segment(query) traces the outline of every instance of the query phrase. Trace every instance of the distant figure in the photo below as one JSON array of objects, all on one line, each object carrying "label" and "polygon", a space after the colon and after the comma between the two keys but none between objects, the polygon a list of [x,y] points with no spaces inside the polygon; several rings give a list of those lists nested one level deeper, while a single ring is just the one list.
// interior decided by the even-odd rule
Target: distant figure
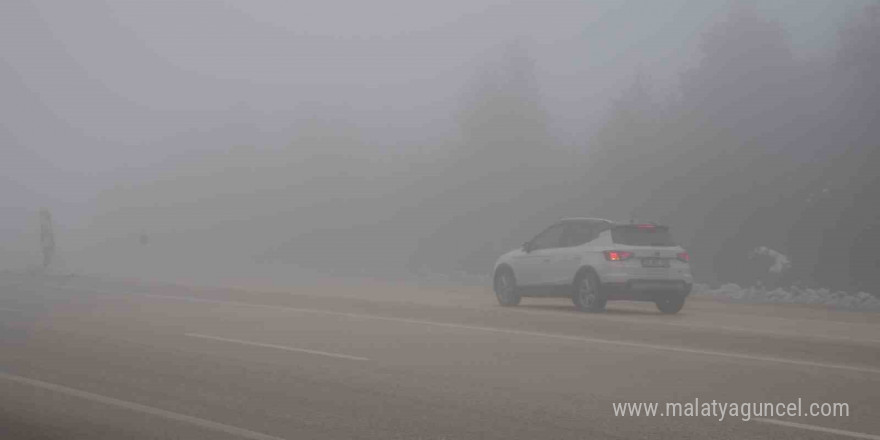
[{"label": "distant figure", "polygon": [[756,273],[756,284],[760,287],[770,290],[780,287],[786,273],[792,266],[790,259],[785,255],[780,252],[768,247],[762,246],[756,248],[750,253],[749,258],[758,263],[757,267],[763,268]]},{"label": "distant figure", "polygon": [[55,244],[53,227],[51,214],[47,208],[42,208],[40,211],[40,233],[43,263],[43,267],[46,268],[50,265],[53,259],[55,251]]}]

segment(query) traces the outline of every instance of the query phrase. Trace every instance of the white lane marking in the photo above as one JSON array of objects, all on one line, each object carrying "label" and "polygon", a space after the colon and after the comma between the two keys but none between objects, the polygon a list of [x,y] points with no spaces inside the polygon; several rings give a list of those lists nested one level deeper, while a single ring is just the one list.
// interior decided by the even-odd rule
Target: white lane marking
[{"label": "white lane marking", "polygon": [[[294,312],[319,314],[352,318],[377,320],[449,328],[538,337],[581,342],[613,345],[645,349],[722,357],[747,360],[790,364],[795,365],[880,374],[880,369],[876,368],[856,366],[763,356],[695,349],[680,347],[595,338],[591,338],[569,335],[500,328],[449,323],[403,318],[388,317],[375,315],[302,308],[278,305],[259,304],[228,300],[216,300],[184,296],[137,293],[133,295],[140,296],[167,299],[197,303],[203,303],[275,310],[284,310]],[[102,293],[112,295],[122,295],[117,292],[101,291],[90,289],[73,289],[89,292]]]},{"label": "white lane marking", "polygon": [[374,315],[313,309],[250,303],[236,301],[218,300],[168,295],[142,294],[140,296],[179,300],[198,303],[206,303],[268,309],[346,317],[360,319],[366,319],[405,323],[449,328],[538,337],[581,342],[613,345],[654,350],[723,357],[747,360],[790,364],[804,366],[844,370],[876,374],[880,374],[880,369],[876,368],[855,366],[791,359],[706,350],[633,342],[540,332],[460,324],[438,322],[404,318],[387,317]]},{"label": "white lane marking", "polygon": [[[650,319],[629,319],[616,317],[596,315],[592,315],[589,319],[599,319],[608,322],[624,322],[628,324],[649,325],[662,325],[675,327],[712,330],[717,330],[775,336],[811,339],[819,339],[833,341],[839,341],[868,344],[880,344],[880,339],[862,338],[855,338],[843,336],[835,336],[776,331],[769,331],[750,328],[731,326],[718,326],[693,323],[669,322]],[[555,314],[558,311],[533,310],[518,308],[508,311],[518,313],[541,315]],[[774,320],[782,320],[795,321],[787,318],[774,318]]]},{"label": "white lane marking", "polygon": [[765,423],[788,427],[832,434],[860,439],[875,440],[880,440],[880,436],[876,435],[856,432],[832,428],[818,426],[767,418],[754,418],[755,421]]},{"label": "white lane marking", "polygon": [[[621,322],[644,325],[650,325],[654,324],[685,328],[717,330],[775,336],[825,340],[867,344],[880,344],[880,339],[847,337],[787,332],[778,332],[732,326],[715,326],[696,323],[689,323],[669,322],[653,320],[639,320],[597,315],[593,315],[589,319],[599,319],[609,322]],[[123,295],[116,291],[96,289],[75,288],[66,286],[48,286],[60,290],[68,290],[98,293],[108,295]],[[520,308],[507,310],[507,312],[541,315],[556,314],[556,311],[531,310]],[[193,297],[186,297],[140,293],[135,293],[136,295],[163,298],[184,299]],[[252,307],[259,307],[259,305],[234,301],[224,301],[228,303],[246,305]],[[773,318],[778,320],[797,321],[789,318]],[[195,299],[210,302],[219,300],[204,300],[200,298]],[[269,306],[274,309],[284,306]],[[481,311],[487,308],[480,308]]]},{"label": "white lane marking", "polygon": [[327,352],[300,348],[264,343],[234,339],[220,337],[194,333],[186,333],[185,336],[220,341],[224,342],[241,344],[287,351],[307,353],[345,359],[363,361],[368,361],[368,358],[361,357],[337,353]]},{"label": "white lane marking", "polygon": [[6,373],[0,371],[0,378],[10,381],[60,393],[75,397],[151,415],[194,425],[211,430],[254,440],[285,440],[277,437],[253,431],[200,418],[114,398],[38,380]]}]

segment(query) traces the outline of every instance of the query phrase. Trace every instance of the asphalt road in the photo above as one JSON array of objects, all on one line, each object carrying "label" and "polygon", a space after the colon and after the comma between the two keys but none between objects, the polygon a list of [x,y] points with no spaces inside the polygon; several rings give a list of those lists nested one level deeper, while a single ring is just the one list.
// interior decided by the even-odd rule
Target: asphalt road
[{"label": "asphalt road", "polygon": [[[759,439],[880,438],[880,315],[797,306],[736,305],[704,300],[690,301],[678,316],[661,316],[651,304],[612,303],[607,314],[578,314],[565,299],[526,300],[517,308],[500,308],[486,289],[423,287],[372,283],[326,284],[287,289],[244,290],[201,288],[80,278],[8,278],[0,279],[0,439],[637,439]],[[618,417],[612,408],[614,402],[693,402],[696,397],[702,402],[847,402],[848,417],[762,417],[747,421],[732,417]]]}]

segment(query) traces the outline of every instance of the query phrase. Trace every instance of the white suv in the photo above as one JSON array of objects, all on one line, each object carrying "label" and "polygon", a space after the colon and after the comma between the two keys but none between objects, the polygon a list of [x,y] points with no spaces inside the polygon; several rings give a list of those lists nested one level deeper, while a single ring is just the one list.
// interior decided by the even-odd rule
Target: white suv
[{"label": "white suv", "polygon": [[503,306],[518,305],[522,297],[570,297],[580,310],[595,312],[603,311],[608,300],[654,301],[662,313],[677,313],[682,307],[691,290],[693,281],[687,252],[673,242],[667,227],[654,224],[626,224],[591,218],[566,218],[544,230],[520,248],[503,255],[496,262],[493,273],[494,289],[499,302]]}]

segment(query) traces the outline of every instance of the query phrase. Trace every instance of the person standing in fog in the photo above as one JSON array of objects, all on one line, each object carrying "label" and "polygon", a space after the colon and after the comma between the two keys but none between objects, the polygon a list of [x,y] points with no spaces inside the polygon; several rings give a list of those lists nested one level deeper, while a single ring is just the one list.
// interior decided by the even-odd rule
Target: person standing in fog
[{"label": "person standing in fog", "polygon": [[53,227],[51,214],[47,208],[42,208],[40,211],[40,233],[43,263],[43,267],[46,268],[51,264],[55,251],[55,244]]}]

